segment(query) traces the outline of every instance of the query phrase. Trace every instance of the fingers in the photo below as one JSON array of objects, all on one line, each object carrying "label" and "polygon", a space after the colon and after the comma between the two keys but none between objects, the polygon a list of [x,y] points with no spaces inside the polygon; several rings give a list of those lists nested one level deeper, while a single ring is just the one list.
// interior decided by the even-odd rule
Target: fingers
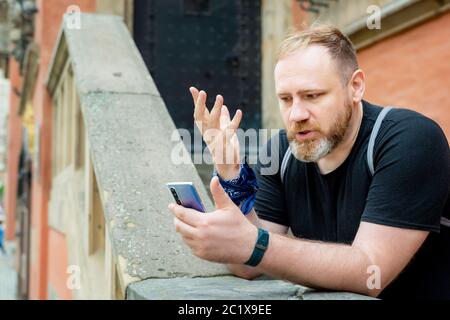
[{"label": "fingers", "polygon": [[230,124],[230,128],[234,131],[236,131],[239,127],[243,115],[241,110],[237,110],[235,116],[234,115],[233,119]]},{"label": "fingers", "polygon": [[234,205],[234,204],[224,190],[220,184],[217,176],[216,176],[211,179],[210,187],[211,193],[217,209],[221,209]]},{"label": "fingers", "polygon": [[220,123],[220,117],[224,100],[222,96],[221,95],[217,95],[216,98],[215,103],[210,113],[210,124],[215,128],[219,129]]},{"label": "fingers", "polygon": [[195,106],[194,114],[194,118],[196,122],[200,122],[203,124],[206,120],[208,123],[208,127],[224,129],[228,127],[235,131],[238,129],[242,119],[242,111],[238,109],[232,120],[230,120],[230,114],[228,108],[223,104],[224,100],[222,95],[217,95],[216,98],[215,103],[210,113],[206,106],[207,96],[206,92],[202,90],[200,91],[194,87],[190,87],[189,89],[193,98]]},{"label": "fingers", "polygon": [[194,87],[190,87],[189,90],[193,98],[194,105],[195,105],[198,97],[199,92],[197,88]]},{"label": "fingers", "polygon": [[197,226],[198,226],[201,221],[201,212],[191,209],[175,204],[170,204],[169,206],[169,210],[172,211],[179,220],[195,228]]},{"label": "fingers", "polygon": [[230,118],[230,114],[228,109],[227,106],[223,105],[221,110],[220,121],[220,127],[221,129],[225,129],[229,126],[231,121]]},{"label": "fingers", "polygon": [[199,92],[195,87],[190,87],[189,90],[191,93],[193,99],[194,107],[194,117],[195,119],[198,114],[197,110],[197,103]]},{"label": "fingers", "polygon": [[181,234],[183,238],[192,239],[194,239],[196,235],[196,229],[188,224],[187,224],[176,217],[174,217],[174,220],[173,220],[176,232],[180,233]]},{"label": "fingers", "polygon": [[182,235],[182,238],[183,242],[191,248],[191,250],[196,247],[197,241],[194,239],[196,238],[192,238],[185,236]]},{"label": "fingers", "polygon": [[226,128],[226,135],[227,139],[233,139],[234,143],[238,142],[237,141],[237,137],[235,134],[241,122],[243,115],[241,110],[237,110],[234,117],[232,121],[229,121],[229,123],[227,127]]},{"label": "fingers", "polygon": [[195,94],[196,96],[195,102],[194,117],[195,121],[204,121],[205,119],[205,115],[207,116],[209,113],[206,107],[206,102],[207,96],[206,92],[202,91],[198,92],[198,94],[196,94],[196,88],[193,93],[191,92],[194,98]]}]

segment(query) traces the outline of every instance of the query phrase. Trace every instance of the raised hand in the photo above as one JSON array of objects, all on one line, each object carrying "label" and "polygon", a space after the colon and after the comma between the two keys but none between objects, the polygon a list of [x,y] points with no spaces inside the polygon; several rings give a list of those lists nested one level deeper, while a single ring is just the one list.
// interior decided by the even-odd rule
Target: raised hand
[{"label": "raised hand", "polygon": [[225,179],[230,179],[234,178],[239,174],[240,152],[238,139],[236,133],[242,119],[242,112],[238,109],[232,120],[228,109],[224,104],[224,98],[220,95],[217,96],[213,107],[210,112],[206,106],[207,95],[205,91],[199,91],[192,86],[190,89],[194,102],[195,107],[194,112],[194,117],[195,123],[201,133],[203,138],[211,153],[213,161],[220,176]]}]

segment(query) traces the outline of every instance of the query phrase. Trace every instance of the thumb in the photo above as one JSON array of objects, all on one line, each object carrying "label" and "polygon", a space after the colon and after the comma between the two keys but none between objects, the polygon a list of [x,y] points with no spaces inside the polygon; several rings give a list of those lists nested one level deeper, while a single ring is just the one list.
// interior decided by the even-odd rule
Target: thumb
[{"label": "thumb", "polygon": [[213,197],[213,199],[215,203],[216,209],[223,209],[234,205],[234,204],[222,187],[219,182],[218,176],[214,176],[211,181],[210,186],[211,193]]}]

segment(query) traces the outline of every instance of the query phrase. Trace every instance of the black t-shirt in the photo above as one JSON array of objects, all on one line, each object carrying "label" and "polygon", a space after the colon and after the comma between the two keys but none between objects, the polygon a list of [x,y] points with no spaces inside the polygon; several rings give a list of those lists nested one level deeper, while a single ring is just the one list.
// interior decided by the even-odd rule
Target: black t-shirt
[{"label": "black t-shirt", "polygon": [[[377,137],[374,150],[375,174],[371,176],[367,163],[367,148],[371,132],[381,108],[363,100],[363,120],[355,143],[347,159],[335,170],[325,175],[321,174],[316,163],[304,163],[291,156],[282,183],[278,168],[262,173],[262,169],[268,169],[269,165],[262,165],[260,160],[255,168],[259,185],[255,206],[258,216],[262,219],[290,227],[294,236],[306,239],[349,244],[353,242],[361,221],[402,228],[430,231],[429,236],[404,271],[378,296],[383,299],[394,298],[443,298],[450,299],[450,228],[440,224],[441,216],[450,219],[449,193],[450,189],[450,157],[449,146],[443,131],[435,122],[416,112],[404,109],[392,109],[384,120]],[[283,130],[267,144],[267,154],[277,156],[280,164],[288,146],[287,133]]]}]

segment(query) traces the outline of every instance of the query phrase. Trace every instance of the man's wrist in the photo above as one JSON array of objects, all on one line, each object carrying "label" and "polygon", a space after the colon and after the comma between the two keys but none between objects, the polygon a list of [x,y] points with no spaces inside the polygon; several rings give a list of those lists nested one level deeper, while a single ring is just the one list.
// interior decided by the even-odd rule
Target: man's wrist
[{"label": "man's wrist", "polygon": [[252,225],[250,230],[243,235],[240,240],[242,240],[242,242],[240,246],[239,247],[239,260],[235,263],[242,266],[246,264],[244,263],[247,262],[251,256],[254,250],[256,241],[257,242],[259,230],[258,232],[258,227],[254,225]]},{"label": "man's wrist", "polygon": [[231,180],[239,177],[240,171],[240,164],[236,164],[234,165],[216,165],[216,169],[221,178],[227,180]]},{"label": "man's wrist", "polygon": [[220,183],[224,190],[235,204],[240,207],[241,211],[245,215],[249,213],[253,207],[256,199],[256,193],[258,189],[258,185],[255,173],[251,167],[247,164],[247,158],[239,166],[239,174],[235,177],[231,179],[225,179],[218,173],[216,169],[213,175],[217,175]]}]

